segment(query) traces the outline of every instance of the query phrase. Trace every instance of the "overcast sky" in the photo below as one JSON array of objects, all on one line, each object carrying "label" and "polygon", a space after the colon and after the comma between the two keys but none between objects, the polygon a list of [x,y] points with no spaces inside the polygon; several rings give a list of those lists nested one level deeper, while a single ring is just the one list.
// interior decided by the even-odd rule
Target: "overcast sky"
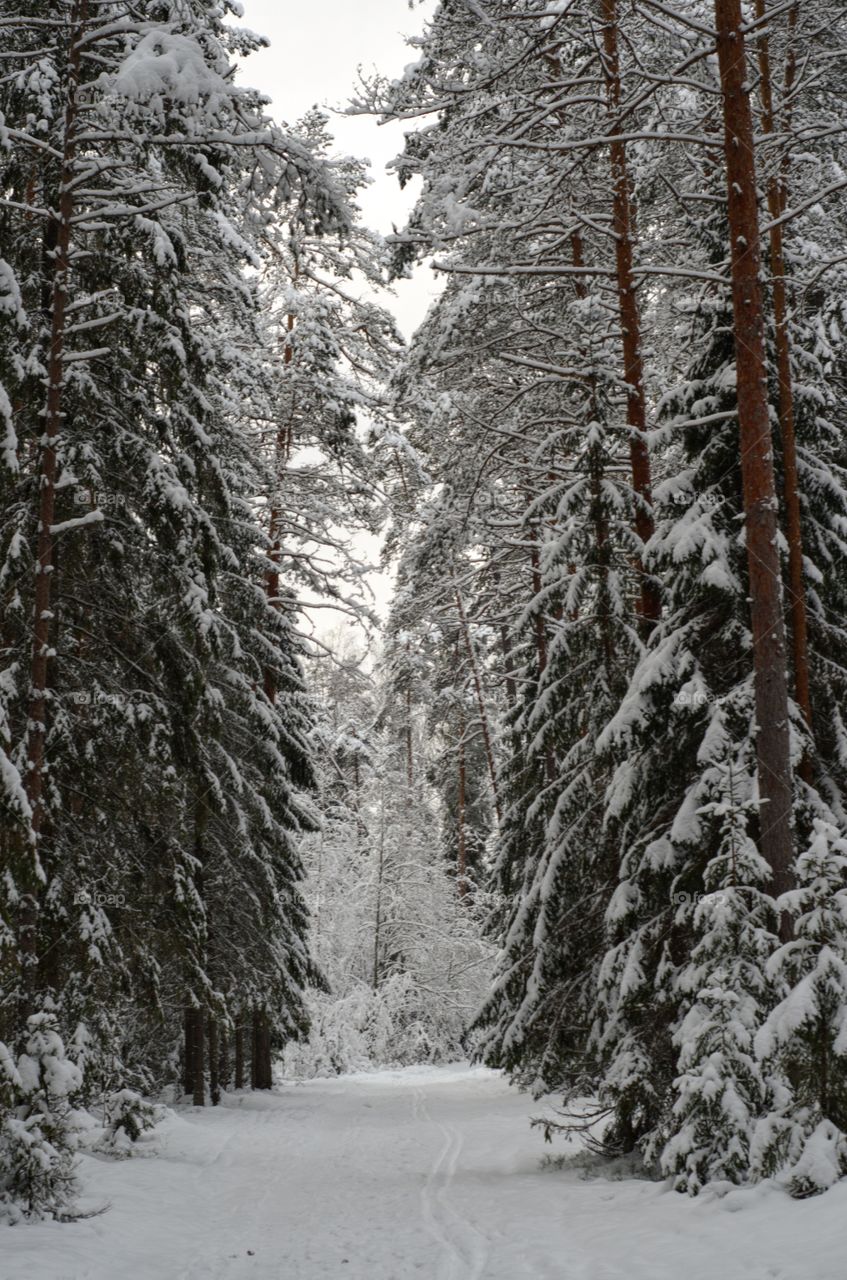
[{"label": "overcast sky", "polygon": [[[434,8],[434,0],[410,8],[409,0],[258,0],[244,0],[244,25],[272,40],[270,48],[257,52],[247,60],[241,77],[273,98],[275,118],[292,123],[314,105],[343,109],[355,87],[359,66],[367,74],[376,69],[390,78],[398,78],[406,64],[416,60],[417,54],[405,44],[404,36],[421,32],[425,16]],[[332,116],[331,125],[340,153],[371,159],[373,183],[360,200],[366,223],[385,234],[396,224],[402,226],[415,193],[401,190],[394,175],[385,173],[385,164],[403,148],[403,128],[398,125],[380,126],[371,118]],[[393,308],[404,332],[409,336],[422,318],[433,291],[432,277],[425,270],[412,282],[398,282]]]}]

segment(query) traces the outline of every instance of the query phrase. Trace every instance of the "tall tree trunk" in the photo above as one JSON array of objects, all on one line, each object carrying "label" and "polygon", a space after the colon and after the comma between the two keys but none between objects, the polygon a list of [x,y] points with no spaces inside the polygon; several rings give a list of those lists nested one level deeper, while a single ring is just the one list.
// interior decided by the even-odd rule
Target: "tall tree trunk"
[{"label": "tall tree trunk", "polygon": [[[767,195],[770,224],[768,235],[778,383],[777,399],[783,462],[783,496],[785,507],[788,550],[788,615],[791,633],[795,696],[810,732],[813,728],[810,685],[806,596],[803,569],[802,525],[796,444],[794,395],[788,313],[787,274],[781,219],[787,208],[787,154],[786,159],[775,167],[768,180]],[[759,87],[762,108],[761,121],[763,135],[773,135],[776,129],[769,37],[765,31],[758,40]],[[785,97],[790,96],[796,72],[796,59],[793,40],[797,19],[797,5],[789,12],[788,31],[789,45],[784,84]],[[764,0],[756,0],[756,17],[761,20],[767,15]],[[804,759],[800,770],[806,781],[811,781],[810,761]],[[783,134],[787,132],[786,120],[781,126]]]},{"label": "tall tree trunk", "polygon": [[270,1021],[267,1014],[263,1014],[260,1030],[261,1034],[261,1061],[262,1071],[260,1088],[271,1091],[273,1085],[272,1064],[272,1049]]},{"label": "tall tree trunk", "polygon": [[256,1009],[253,1013],[253,1088],[260,1090],[268,1090],[272,1088],[272,1071],[270,1026],[267,1014],[263,1011]]},{"label": "tall tree trunk", "polygon": [[192,1085],[193,1105],[202,1108],[205,1104],[205,1051],[204,1018],[202,1009],[191,1010],[193,1015],[191,1024],[192,1070]]},{"label": "tall tree trunk", "polygon": [[194,1033],[193,1026],[195,1009],[187,1005],[184,1011],[183,1075],[183,1094],[192,1096],[194,1089]]},{"label": "tall tree trunk", "polygon": [[244,1069],[245,1064],[244,1057],[244,1027],[240,1025],[235,1028],[234,1035],[234,1089],[239,1090],[244,1089],[244,1080],[245,1076]]},{"label": "tall tree trunk", "polygon": [[215,1107],[219,1104],[221,1095],[219,1074],[220,1070],[218,1024],[216,1018],[210,1015],[207,1021],[209,1076],[209,1090],[211,1103]]},{"label": "tall tree trunk", "polygon": [[51,654],[51,588],[55,565],[53,533],[57,471],[56,443],[63,423],[65,356],[65,321],[70,288],[70,257],[79,110],[79,85],[82,41],[88,24],[89,0],[74,0],[70,18],[70,41],[67,64],[68,78],[64,120],[63,151],[57,209],[51,220],[48,238],[56,244],[53,252],[45,257],[45,290],[49,292],[50,321],[46,394],[38,469],[39,490],[33,628],[27,720],[25,789],[31,812],[31,831],[34,847],[23,851],[23,874],[19,879],[18,941],[21,964],[19,1023],[22,1031],[33,1008],[38,980],[37,940],[39,919],[39,895],[43,872],[38,850],[44,822],[44,783],[46,763],[48,665]]},{"label": "tall tree trunk", "polygon": [[492,789],[493,802],[498,826],[502,821],[497,774],[488,717],[479,670],[461,593],[457,586],[455,594],[461,629],[473,679],[487,763]]},{"label": "tall tree trunk", "polygon": [[[632,183],[628,165],[626,143],[619,137],[610,142],[610,159],[613,194],[613,227],[615,235],[616,268],[625,380],[628,388],[627,405],[627,422],[630,428],[630,461],[635,502],[634,524],[640,543],[644,546],[655,532],[652,510],[651,467],[646,437],[647,415],[641,333],[641,320],[633,267],[635,224]],[[621,99],[618,11],[617,0],[599,0],[603,24],[603,71],[612,133],[619,126]],[[657,582],[647,575],[640,556],[636,567],[640,578],[640,611],[645,628],[649,629],[661,616],[661,601]]]},{"label": "tall tree trunk", "polygon": [[778,543],[778,511],[769,416],[763,295],[760,277],[760,244],[753,132],[741,0],[715,0],[718,55],[722,88],[730,238],[738,410],[752,624],[759,793],[762,852],[771,867],[774,891],[779,895],[791,886],[793,857],[792,798],[786,656]]},{"label": "tall tree trunk", "polygon": [[221,1090],[225,1092],[230,1087],[231,1075],[229,1034],[222,1028],[219,1033],[218,1078]]}]

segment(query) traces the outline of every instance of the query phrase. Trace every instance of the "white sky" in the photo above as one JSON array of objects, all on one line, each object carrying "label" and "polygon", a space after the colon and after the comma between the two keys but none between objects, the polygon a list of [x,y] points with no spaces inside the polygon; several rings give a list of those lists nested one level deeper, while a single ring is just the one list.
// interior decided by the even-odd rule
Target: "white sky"
[{"label": "white sky", "polygon": [[[405,44],[404,36],[421,32],[425,16],[434,8],[434,0],[424,0],[411,7],[408,0],[250,0],[244,0],[244,25],[272,40],[270,48],[255,53],[245,63],[241,78],[272,98],[275,118],[292,124],[313,105],[343,110],[355,88],[359,66],[367,75],[375,69],[392,79],[399,77],[405,65],[417,59],[417,53]],[[360,199],[365,223],[386,235],[394,224],[402,228],[415,194],[408,187],[402,192],[395,176],[384,171],[387,163],[403,149],[403,128],[399,125],[379,126],[375,118],[332,116],[330,126],[341,153],[371,159],[373,183]],[[414,281],[398,281],[391,305],[406,336],[419,324],[436,289],[429,271],[423,268]]]}]

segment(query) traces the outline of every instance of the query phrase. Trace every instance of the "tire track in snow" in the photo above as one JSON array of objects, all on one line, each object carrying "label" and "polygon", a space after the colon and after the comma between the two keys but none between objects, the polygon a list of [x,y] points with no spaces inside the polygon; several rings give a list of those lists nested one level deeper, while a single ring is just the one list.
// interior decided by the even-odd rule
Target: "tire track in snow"
[{"label": "tire track in snow", "polygon": [[428,1109],[424,1090],[415,1088],[412,1105],[414,1119],[439,1130],[443,1138],[443,1144],[428,1173],[420,1193],[421,1216],[426,1229],[442,1248],[443,1252],[436,1280],[481,1280],[489,1252],[489,1241],[453,1204],[451,1193],[464,1143],[463,1136],[458,1128],[433,1119]]}]

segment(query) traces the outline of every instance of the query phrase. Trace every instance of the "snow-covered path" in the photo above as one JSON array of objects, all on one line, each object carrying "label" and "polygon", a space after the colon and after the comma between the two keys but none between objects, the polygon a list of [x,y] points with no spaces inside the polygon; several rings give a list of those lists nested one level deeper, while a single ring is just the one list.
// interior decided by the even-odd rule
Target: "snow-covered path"
[{"label": "snow-covered path", "polygon": [[116,1164],[85,1158],[86,1204],[112,1203],[108,1213],[70,1225],[47,1224],[6,1229],[0,1237],[0,1280],[407,1280],[785,1280],[844,1280],[847,1184],[816,1200],[798,1204],[771,1187],[692,1202],[649,1182],[590,1180],[539,1165],[543,1144],[526,1122],[540,1107],[512,1090],[493,1072],[460,1068],[397,1071],[285,1086],[273,1095],[238,1095],[216,1110],[181,1111],[164,1124],[157,1155]]}]

